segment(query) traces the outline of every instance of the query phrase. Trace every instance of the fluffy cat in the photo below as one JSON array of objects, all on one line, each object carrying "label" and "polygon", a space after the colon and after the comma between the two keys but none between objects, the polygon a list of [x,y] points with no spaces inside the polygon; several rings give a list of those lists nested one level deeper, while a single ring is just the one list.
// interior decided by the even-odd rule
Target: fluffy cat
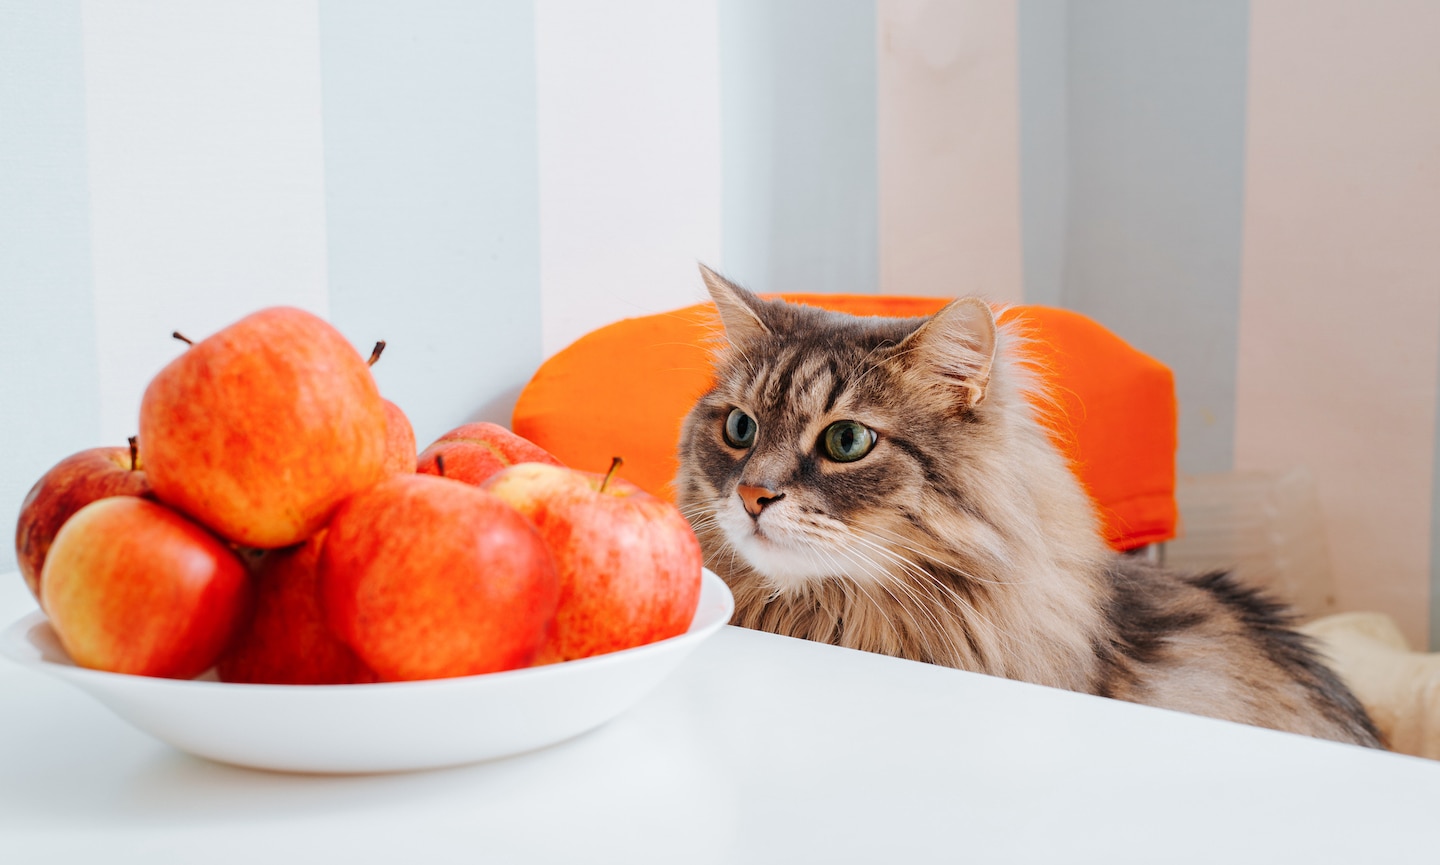
[{"label": "fluffy cat", "polygon": [[1034,381],[1027,377],[1016,334],[997,324],[989,304],[974,298],[956,300],[928,319],[863,318],[759,298],[702,267],[729,343],[716,357],[716,383],[684,419],[676,484],[679,503],[700,539],[707,566],[727,581],[736,598],[735,625],[1366,746],[1380,747],[1379,736],[1361,705],[1296,631],[1282,608],[1222,573],[1182,576],[1112,552],[1101,538],[1091,503],[1033,412]]}]

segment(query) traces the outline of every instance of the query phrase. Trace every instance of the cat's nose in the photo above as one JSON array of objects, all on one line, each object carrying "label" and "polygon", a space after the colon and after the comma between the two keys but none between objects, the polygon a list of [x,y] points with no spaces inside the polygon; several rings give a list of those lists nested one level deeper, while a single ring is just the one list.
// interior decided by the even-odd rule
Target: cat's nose
[{"label": "cat's nose", "polygon": [[764,487],[741,484],[737,486],[737,492],[740,497],[747,512],[753,517],[758,517],[765,507],[784,498],[785,494],[781,492],[776,492]]}]

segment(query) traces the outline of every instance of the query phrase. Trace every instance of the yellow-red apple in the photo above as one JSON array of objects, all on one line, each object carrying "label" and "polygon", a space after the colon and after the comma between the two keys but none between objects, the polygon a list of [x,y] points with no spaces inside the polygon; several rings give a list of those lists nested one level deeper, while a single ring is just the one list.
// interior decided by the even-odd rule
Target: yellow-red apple
[{"label": "yellow-red apple", "polygon": [[551,555],[533,525],[497,497],[469,485],[423,474],[395,475],[345,501],[330,522],[320,554],[321,599],[331,630],[384,680],[431,679],[487,673],[524,666],[533,660],[552,624],[560,589]]},{"label": "yellow-red apple", "polygon": [[21,505],[16,530],[16,555],[19,571],[37,601],[41,598],[41,576],[45,559],[56,535],[64,523],[82,507],[98,499],[121,495],[149,497],[152,491],[146,473],[141,467],[133,438],[129,447],[100,447],[84,450],[64,458],[49,470],[33,485]]},{"label": "yellow-red apple", "polygon": [[307,685],[368,683],[379,679],[328,627],[320,600],[318,560],[324,537],[323,531],[301,545],[265,552],[255,567],[255,602],[253,615],[216,664],[219,677],[224,682]]},{"label": "yellow-red apple", "polygon": [[[384,402],[386,421],[385,475],[416,472],[417,464],[417,444],[412,425],[406,415],[395,403],[387,399]],[[382,355],[387,345],[385,340],[376,341],[366,365],[373,368]]]},{"label": "yellow-red apple", "polygon": [[[441,475],[478,486],[500,470],[515,464],[533,462],[558,466],[563,464],[556,457],[528,440],[497,424],[485,422],[463,424],[440,437],[418,456],[418,470],[422,474]],[[443,459],[443,472],[439,466]]]},{"label": "yellow-red apple", "polygon": [[387,399],[383,403],[386,421],[386,442],[384,464],[384,472],[386,476],[403,473],[407,474],[416,472],[418,461],[416,439],[411,422],[398,405]]},{"label": "yellow-red apple", "polygon": [[46,559],[41,584],[43,606],[63,646],[78,666],[113,672],[184,679],[196,676],[212,666],[249,614],[252,588],[246,566],[228,545],[198,524],[155,502],[130,495],[100,499],[80,509],[62,526]]},{"label": "yellow-red apple", "polygon": [[701,588],[702,557],[697,538],[676,507],[613,475],[618,459],[609,476],[537,463],[520,464],[499,472],[482,486],[516,508],[536,525],[554,555],[560,579],[561,594],[553,636],[541,654],[540,661],[565,661],[646,644],[686,632],[693,617]]},{"label": "yellow-red apple", "polygon": [[321,528],[342,500],[383,478],[386,434],[384,404],[364,358],[335,328],[313,314],[287,306],[261,310],[194,344],[152,378],[141,401],[139,445],[156,497],[238,544],[272,549],[302,542]]}]

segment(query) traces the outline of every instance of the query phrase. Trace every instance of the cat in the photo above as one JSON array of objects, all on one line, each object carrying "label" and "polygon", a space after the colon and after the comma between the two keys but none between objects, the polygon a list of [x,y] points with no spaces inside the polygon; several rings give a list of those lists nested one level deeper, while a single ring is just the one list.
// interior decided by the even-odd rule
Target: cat
[{"label": "cat", "polygon": [[1178,574],[1111,550],[1101,537],[1092,503],[1036,416],[1035,395],[1044,389],[1024,364],[1023,341],[1011,325],[999,325],[988,302],[958,298],[929,318],[857,317],[777,300],[764,300],[702,266],[702,275],[718,310],[726,342],[715,357],[716,381],[683,419],[675,489],[678,503],[701,542],[706,566],[725,579],[735,597],[734,625],[1369,747],[1384,747],[1367,712],[1292,624],[1286,608],[1224,573]]}]

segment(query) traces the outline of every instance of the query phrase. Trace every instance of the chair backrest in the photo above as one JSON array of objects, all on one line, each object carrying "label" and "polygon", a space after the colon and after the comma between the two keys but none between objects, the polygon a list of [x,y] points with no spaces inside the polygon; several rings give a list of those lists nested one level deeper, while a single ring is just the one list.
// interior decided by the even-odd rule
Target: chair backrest
[{"label": "chair backrest", "polygon": [[[672,501],[681,421],[694,402],[712,383],[711,356],[720,327],[712,303],[622,321],[594,330],[544,362],[519,395],[511,427],[574,468],[604,471],[615,455],[625,459],[623,475],[646,490]],[[1119,550],[1172,539],[1176,533],[1175,470],[1177,427],[1173,376],[1169,369],[1086,316],[1071,311],[1039,306],[1015,306],[1002,311],[1001,319],[1016,321],[1029,340],[1029,354],[1048,384],[1053,404],[1041,411],[1056,443],[1070,459],[1075,472],[1097,506],[1108,542]],[[872,295],[783,294],[770,296],[853,314],[907,317],[930,315],[950,299]]]}]

